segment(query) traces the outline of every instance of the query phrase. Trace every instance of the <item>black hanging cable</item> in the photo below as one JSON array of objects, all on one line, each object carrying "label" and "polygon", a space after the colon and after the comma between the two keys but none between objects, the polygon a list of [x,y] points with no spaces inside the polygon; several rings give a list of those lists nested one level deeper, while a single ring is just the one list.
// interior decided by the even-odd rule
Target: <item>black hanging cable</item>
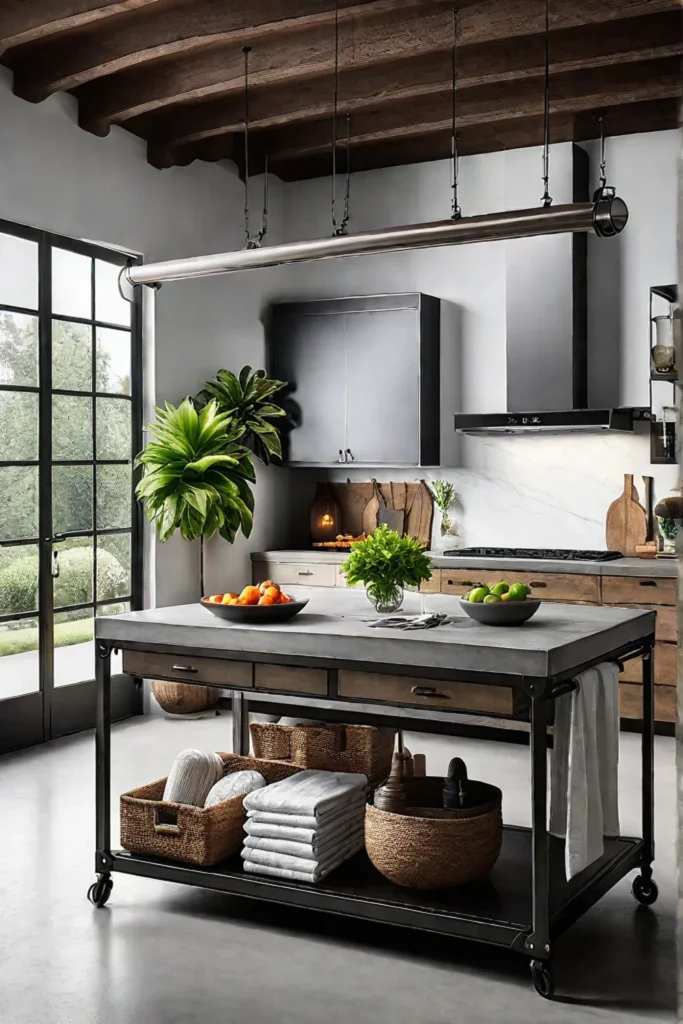
[{"label": "black hanging cable", "polygon": [[266,155],[264,163],[264,201],[262,217],[262,224],[257,236],[252,238],[250,230],[249,172],[249,54],[252,48],[245,45],[242,49],[244,56],[244,225],[245,243],[244,248],[249,249],[259,248],[267,232],[268,204],[268,159]]},{"label": "black hanging cable", "polygon": [[605,141],[604,128],[604,123],[602,115],[598,115],[597,120],[599,128],[600,148],[600,167],[599,190],[602,194],[607,184],[606,171]]},{"label": "black hanging cable", "polygon": [[339,2],[335,2],[334,84],[332,156],[332,182],[331,217],[333,232],[333,236],[345,235],[349,218],[350,188],[350,118],[348,114],[346,120],[346,187],[343,218],[341,223],[337,223],[336,210],[337,159],[338,127],[339,85]]},{"label": "black hanging cable", "polygon": [[262,224],[261,228],[258,234],[257,245],[260,245],[267,233],[268,209],[269,196],[268,173],[268,158],[266,154],[264,161],[264,180],[263,201]]},{"label": "black hanging cable", "polygon": [[454,7],[452,13],[452,39],[451,62],[452,78],[451,115],[451,184],[452,194],[451,209],[451,219],[456,220],[461,218],[461,209],[458,203],[458,167],[459,163],[458,142],[458,135],[456,129],[456,100],[457,78],[457,22],[458,10]]},{"label": "black hanging cable", "polygon": [[549,51],[550,35],[549,0],[545,0],[545,59],[544,82],[544,133],[543,156],[543,182],[544,190],[542,198],[542,206],[550,207],[553,201],[549,193],[549,147],[550,125],[550,70]]},{"label": "black hanging cable", "polygon": [[347,112],[346,119],[346,173],[345,188],[344,211],[342,223],[338,232],[341,235],[345,234],[349,220],[350,212],[350,177],[351,173],[350,154],[350,116]]}]

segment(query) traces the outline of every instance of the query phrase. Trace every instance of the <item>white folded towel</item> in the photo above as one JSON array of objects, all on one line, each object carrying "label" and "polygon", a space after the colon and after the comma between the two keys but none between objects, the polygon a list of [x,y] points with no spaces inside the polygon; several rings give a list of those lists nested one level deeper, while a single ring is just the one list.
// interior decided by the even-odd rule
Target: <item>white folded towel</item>
[{"label": "white folded towel", "polygon": [[604,836],[616,837],[620,834],[618,800],[619,721],[618,666],[612,663],[604,663],[580,674],[576,679],[577,689],[556,700],[551,779],[550,833],[556,837],[566,839],[565,858],[566,875],[569,880],[604,854]]},{"label": "white folded towel", "polygon": [[364,809],[367,795],[363,792],[358,794],[358,798],[339,809],[335,809],[331,812],[315,816],[251,810],[247,810],[248,819],[256,820],[262,823],[315,830],[321,827],[327,827],[343,819],[353,810]]},{"label": "white folded towel", "polygon": [[331,853],[337,850],[342,842],[350,841],[364,834],[364,823],[362,822],[347,831],[342,834],[338,834],[320,843],[314,841],[309,843],[278,838],[264,838],[248,835],[244,842],[245,849],[258,850],[288,856],[295,856],[314,861],[323,860]]},{"label": "white folded towel", "polygon": [[367,778],[360,774],[306,770],[251,793],[245,798],[244,805],[248,810],[283,813],[290,813],[318,817],[334,810],[339,810],[352,803],[357,801],[360,795],[365,795],[367,787]]},{"label": "white folded towel", "polygon": [[338,817],[330,824],[311,829],[299,828],[260,822],[257,818],[248,818],[244,827],[249,836],[279,840],[286,840],[310,844],[323,843],[346,833],[354,828],[363,824],[365,814],[363,805],[359,805],[349,813]]},{"label": "white folded towel", "polygon": [[[276,860],[272,863],[265,863],[248,856],[260,852],[252,850],[243,850],[242,854],[244,866],[246,872],[293,880],[308,882],[314,884],[322,880],[345,861],[363,848],[364,840],[362,835],[355,840],[339,850],[336,856],[322,864],[296,857],[286,857],[276,854],[272,855]],[[315,865],[312,870],[307,865]]]},{"label": "white folded towel", "polygon": [[281,850],[275,851],[264,850],[245,846],[241,852],[242,859],[284,869],[307,871],[312,873],[318,870],[323,870],[330,864],[338,861],[340,854],[348,855],[349,851],[355,852],[360,848],[359,844],[363,838],[362,830],[357,830],[352,834],[348,834],[338,841],[326,851],[314,857],[303,857],[298,854],[288,854]]}]

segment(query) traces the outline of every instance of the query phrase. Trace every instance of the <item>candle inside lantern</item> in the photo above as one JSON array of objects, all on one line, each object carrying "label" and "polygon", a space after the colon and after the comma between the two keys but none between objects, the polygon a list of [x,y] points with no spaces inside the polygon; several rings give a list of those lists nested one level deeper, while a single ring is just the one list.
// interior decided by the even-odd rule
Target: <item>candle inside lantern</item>
[{"label": "candle inside lantern", "polygon": [[323,513],[321,520],[321,525],[325,527],[334,526],[334,520],[332,516],[328,513]]},{"label": "candle inside lantern", "polygon": [[316,498],[311,508],[310,517],[311,538],[314,543],[333,541],[340,530],[341,522],[341,512],[340,508],[327,484],[318,484]]}]

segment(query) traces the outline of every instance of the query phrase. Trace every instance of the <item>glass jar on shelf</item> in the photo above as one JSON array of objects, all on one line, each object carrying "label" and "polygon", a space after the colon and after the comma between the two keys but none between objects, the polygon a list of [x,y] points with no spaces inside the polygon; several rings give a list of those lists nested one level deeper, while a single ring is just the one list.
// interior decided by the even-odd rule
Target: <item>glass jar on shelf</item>
[{"label": "glass jar on shelf", "polygon": [[676,367],[672,317],[668,315],[653,316],[654,332],[654,343],[651,350],[651,364],[653,375],[673,376],[676,372]]}]

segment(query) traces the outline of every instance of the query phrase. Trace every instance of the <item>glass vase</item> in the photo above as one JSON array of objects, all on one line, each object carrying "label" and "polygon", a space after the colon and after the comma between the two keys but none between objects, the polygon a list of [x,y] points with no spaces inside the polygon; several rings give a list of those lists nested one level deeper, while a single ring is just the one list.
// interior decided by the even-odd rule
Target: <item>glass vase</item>
[{"label": "glass vase", "polygon": [[366,595],[369,601],[373,606],[378,614],[390,614],[399,610],[403,602],[404,592],[402,586],[391,584],[380,585],[376,584],[370,584],[366,586]]}]

